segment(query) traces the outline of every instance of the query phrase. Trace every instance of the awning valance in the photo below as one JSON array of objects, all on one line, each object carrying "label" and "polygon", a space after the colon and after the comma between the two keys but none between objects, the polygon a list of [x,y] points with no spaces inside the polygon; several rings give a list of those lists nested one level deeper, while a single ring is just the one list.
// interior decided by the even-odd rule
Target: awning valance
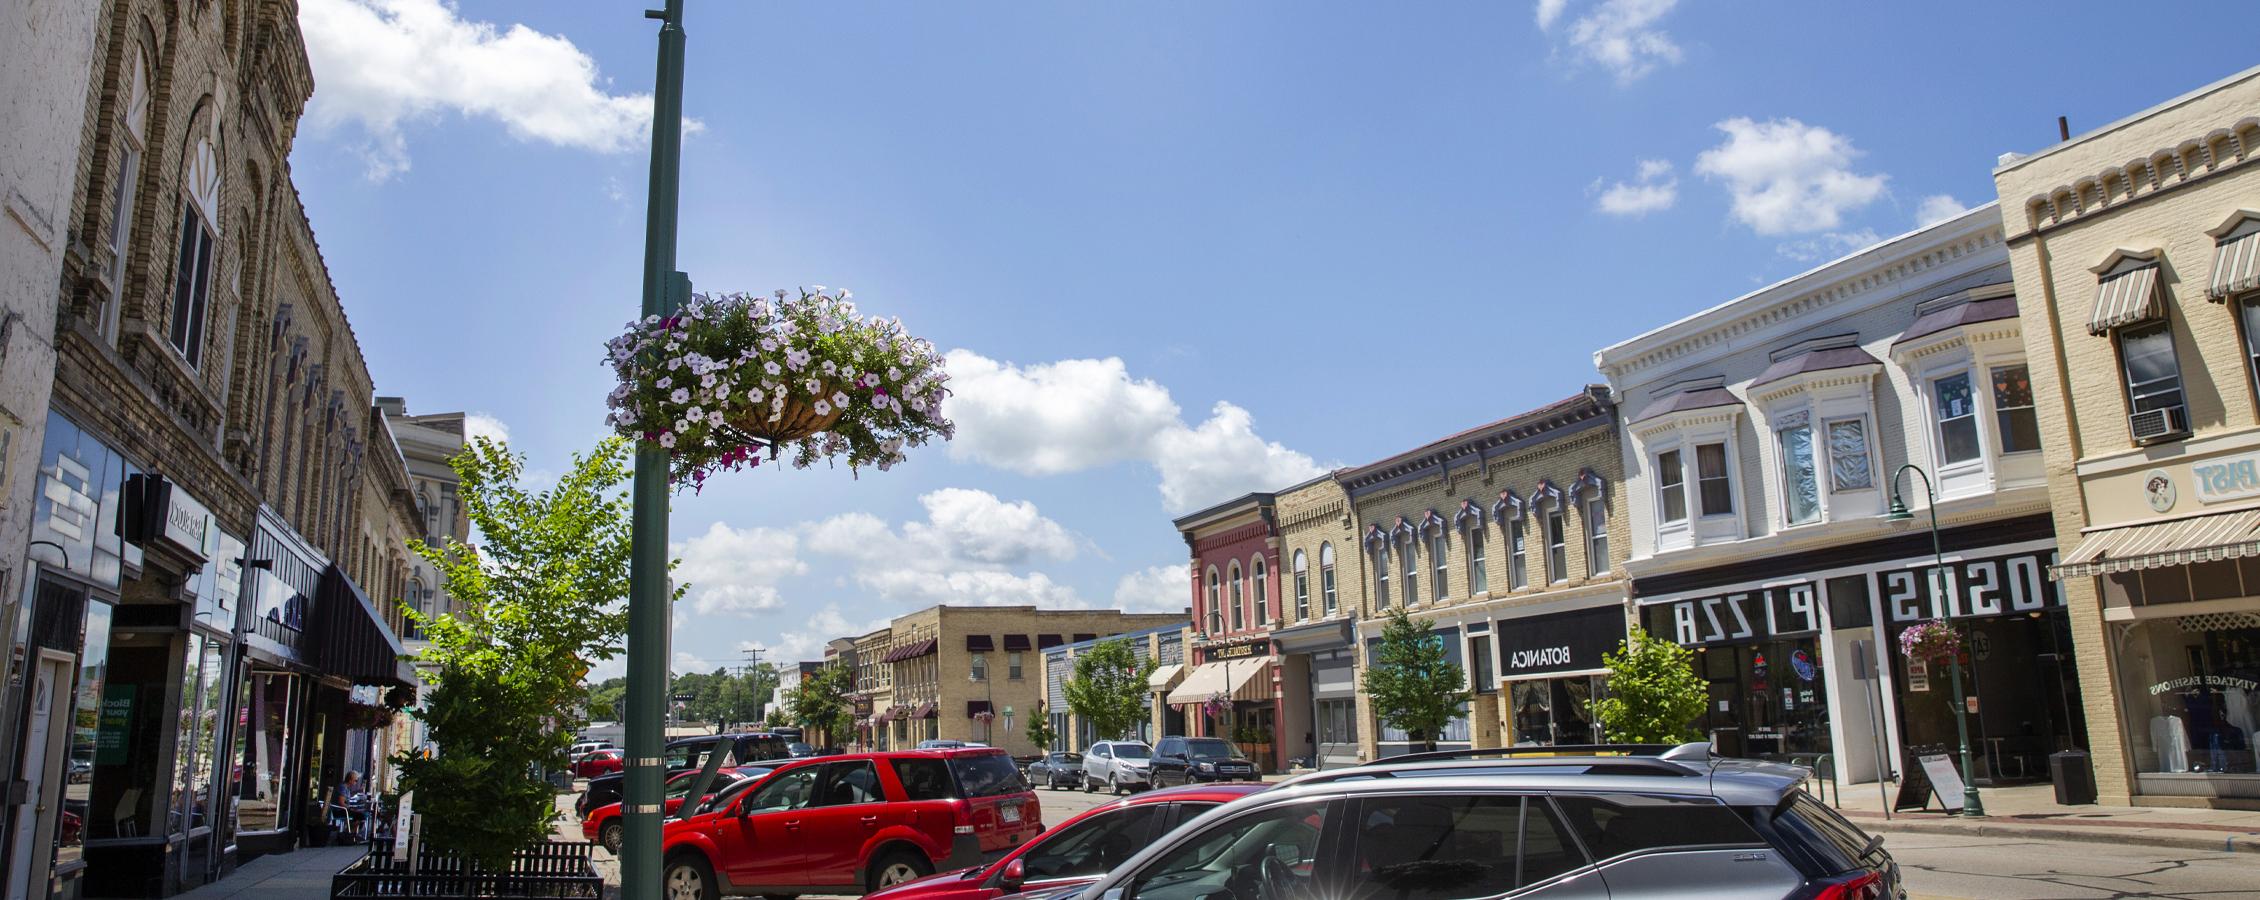
[{"label": "awning valance", "polygon": [[968,634],[966,638],[966,651],[980,653],[993,652],[995,648],[993,636],[988,634]]},{"label": "awning valance", "polygon": [[990,701],[982,700],[967,700],[966,714],[968,718],[973,718],[983,713],[992,712],[992,705]]},{"label": "awning valance", "polygon": [[1273,657],[1265,656],[1203,664],[1193,667],[1182,682],[1164,698],[1170,706],[1202,703],[1219,693],[1236,700],[1272,700],[1268,677]]},{"label": "awning valance", "polygon": [[1025,634],[1008,634],[1003,636],[1003,649],[1008,652],[1025,652],[1033,649],[1029,636]]},{"label": "awning valance", "polygon": [[414,667],[405,656],[405,650],[376,607],[343,570],[333,564],[322,574],[311,631],[314,642],[313,664],[325,673],[350,679],[357,685],[414,687],[418,682]]},{"label": "awning valance", "polygon": [[1148,679],[1149,690],[1158,691],[1170,689],[1185,673],[1185,667],[1180,664],[1172,664],[1158,666]]},{"label": "awning valance", "polygon": [[2054,579],[2099,575],[2260,555],[2260,510],[2243,510],[2150,524],[2133,525],[2097,530],[2084,536],[2079,546],[2050,571]]},{"label": "awning valance", "polygon": [[1037,640],[1037,645],[1038,649],[1047,649],[1056,646],[1060,646],[1065,642],[1059,634],[1039,634]]},{"label": "awning valance", "polygon": [[2218,241],[2214,258],[2213,274],[2208,289],[2208,297],[2217,302],[2238,294],[2260,288],[2260,218],[2247,218],[2242,225]]},{"label": "awning valance", "polygon": [[893,663],[921,657],[935,653],[938,646],[938,639],[931,638],[915,642],[898,647],[881,658],[883,663]]},{"label": "awning valance", "polygon": [[2119,327],[2161,317],[2163,310],[2158,289],[2159,266],[2151,263],[2103,278],[2099,283],[2089,326],[2091,335],[2103,335]]}]

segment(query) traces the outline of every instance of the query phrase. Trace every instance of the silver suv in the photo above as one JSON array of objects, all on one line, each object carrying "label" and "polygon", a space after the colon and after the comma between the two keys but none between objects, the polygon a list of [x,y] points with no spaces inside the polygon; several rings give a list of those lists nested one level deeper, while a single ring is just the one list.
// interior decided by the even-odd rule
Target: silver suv
[{"label": "silver suv", "polygon": [[1148,788],[1152,785],[1152,749],[1140,740],[1097,741],[1084,751],[1084,772],[1080,786],[1087,792],[1103,787],[1112,794]]},{"label": "silver suv", "polygon": [[1898,867],[1872,838],[1800,789],[1803,771],[1782,765],[1713,758],[1708,743],[1675,747],[1514,748],[1417,754],[1302,777],[1226,805],[1158,840],[1079,894],[1079,900],[1469,900],[1473,898],[1783,898],[1787,900],[1904,900]]}]

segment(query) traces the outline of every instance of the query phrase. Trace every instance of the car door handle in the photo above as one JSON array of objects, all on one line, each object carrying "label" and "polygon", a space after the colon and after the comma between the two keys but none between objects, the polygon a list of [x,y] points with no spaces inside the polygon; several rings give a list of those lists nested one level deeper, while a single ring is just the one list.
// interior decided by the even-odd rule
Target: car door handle
[{"label": "car door handle", "polygon": [[786,829],[796,831],[801,829],[801,822],[796,820],[794,821],[788,821],[783,824]]},{"label": "car door handle", "polygon": [[861,817],[860,821],[867,826],[876,826],[879,821],[879,817],[875,815]]}]

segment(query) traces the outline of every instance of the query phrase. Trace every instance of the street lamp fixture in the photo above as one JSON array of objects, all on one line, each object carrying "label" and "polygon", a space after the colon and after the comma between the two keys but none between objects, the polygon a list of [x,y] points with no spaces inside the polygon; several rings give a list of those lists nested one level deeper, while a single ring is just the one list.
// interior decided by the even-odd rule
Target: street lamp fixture
[{"label": "street lamp fixture", "polygon": [[[1962,666],[1958,649],[1950,660],[1952,700],[1951,705],[1956,725],[1964,794],[1962,816],[1975,818],[1986,816],[1979,793],[1974,783],[1971,748],[1967,723],[1967,700],[1964,693]],[[1909,462],[1895,472],[1891,483],[1892,491],[1890,506],[1883,519],[1888,522],[1899,523],[1911,520],[1913,516],[1903,498],[1900,487],[1901,477],[1912,470],[1922,481],[1930,514],[1929,522],[1934,554],[1934,594],[1943,602],[1946,582],[1937,508],[1937,496],[1933,482],[1925,470]],[[1953,608],[1942,603],[1940,619],[1952,627],[1951,616],[1946,613]]]}]

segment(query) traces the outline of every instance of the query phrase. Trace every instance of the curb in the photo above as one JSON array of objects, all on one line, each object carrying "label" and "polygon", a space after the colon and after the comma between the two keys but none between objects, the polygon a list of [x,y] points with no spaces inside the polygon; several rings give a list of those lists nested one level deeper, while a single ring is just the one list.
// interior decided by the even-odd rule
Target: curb
[{"label": "curb", "polygon": [[1848,816],[1864,830],[1877,834],[1910,833],[2052,840],[2056,841],[2146,846],[2202,852],[2260,853],[2260,832],[2221,832],[2163,833],[2158,829],[2113,826],[2072,828],[1927,819],[1903,819],[1885,820],[1863,816]]}]

